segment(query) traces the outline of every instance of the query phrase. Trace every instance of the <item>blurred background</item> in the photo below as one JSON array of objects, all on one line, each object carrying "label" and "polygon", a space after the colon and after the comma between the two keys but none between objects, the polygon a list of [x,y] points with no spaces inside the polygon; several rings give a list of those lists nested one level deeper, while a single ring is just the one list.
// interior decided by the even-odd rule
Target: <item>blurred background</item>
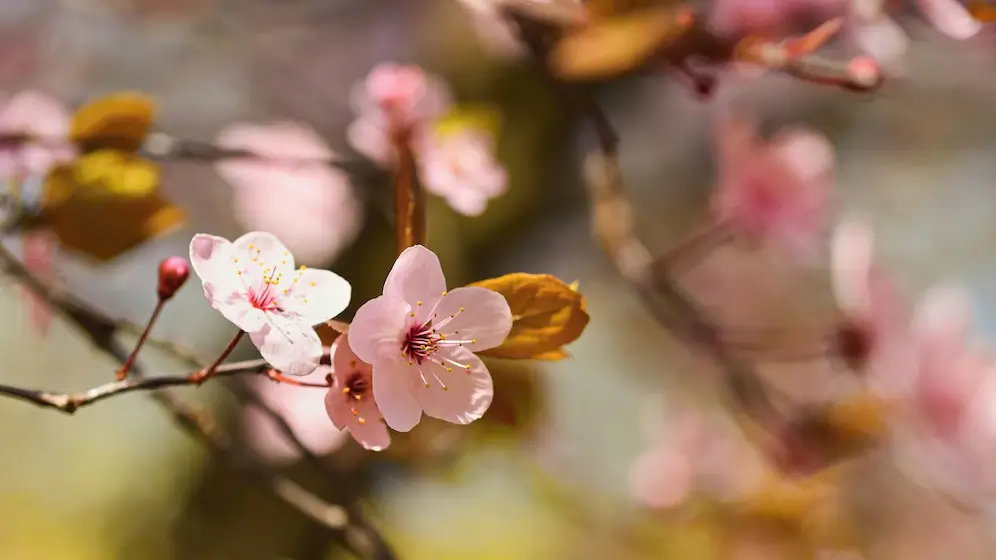
[{"label": "blurred background", "polygon": [[[181,392],[213,409],[224,425],[251,443],[279,469],[325,496],[359,497],[401,559],[476,559],[726,558],[739,530],[711,509],[694,505],[664,514],[646,511],[630,496],[630,465],[649,445],[643,410],[652,395],[694,394],[708,408],[711,363],[659,328],[591,239],[578,158],[593,140],[581,123],[566,113],[528,61],[497,55],[483,46],[469,16],[454,0],[1,0],[0,5],[0,85],[6,94],[33,87],[74,106],[99,94],[123,90],[144,91],[158,100],[156,129],[184,139],[210,141],[231,122],[285,119],[306,122],[320,132],[336,153],[352,156],[343,132],[352,119],[350,88],[381,61],[415,62],[447,79],[461,102],[496,104],[504,114],[498,156],[510,173],[510,190],[478,218],[462,217],[434,197],[430,203],[429,246],[441,256],[450,286],[515,271],[550,273],[580,284],[592,321],[563,362],[491,362],[497,397],[485,419],[463,428],[427,420],[382,453],[365,452],[322,419],[321,393],[296,405],[315,412],[314,439],[327,445],[344,475],[334,481],[306,469],[267,426],[216,384]],[[764,117],[765,131],[800,122],[828,134],[838,151],[837,206],[869,216],[879,232],[882,254],[912,296],[939,280],[955,280],[971,289],[984,330],[994,329],[996,259],[992,259],[996,114],[990,106],[996,89],[996,44],[987,32],[962,44],[945,39],[912,17],[899,17],[914,39],[901,76],[873,95],[858,95],[774,75],[721,86],[712,103],[702,103],[666,74],[631,78],[598,86],[597,95],[622,137],[621,159],[643,240],[662,252],[705,219],[715,172],[710,146],[715,108],[734,100]],[[68,416],[1,399],[0,557],[20,560],[157,559],[313,559],[349,557],[322,531],[200,447],[144,396],[133,393]],[[143,324],[155,303],[156,264],[166,255],[184,255],[193,232],[235,237],[248,229],[233,214],[231,189],[208,164],[170,161],[163,165],[163,192],[190,214],[187,226],[100,266],[69,254],[58,256],[60,283],[112,316]],[[870,558],[992,558],[979,523],[909,482],[887,461],[872,456],[855,476],[857,489],[854,510],[877,522],[866,537]],[[723,249],[687,273],[688,284],[707,306],[748,302],[727,320],[779,325],[831,311],[825,266],[801,273],[770,257]],[[57,318],[46,337],[26,327],[26,307],[15,283],[0,290],[0,351],[6,356],[3,383],[72,391],[108,381],[118,364],[92,347],[79,329]],[[352,186],[363,210],[355,241],[325,263],[354,286],[352,310],[378,292],[394,258],[389,181],[372,173]],[[231,325],[210,308],[196,285],[189,285],[169,304],[155,333],[210,360],[231,336]],[[807,376],[825,365],[808,363],[773,368],[788,390],[805,390]],[[141,357],[150,371],[187,372],[191,366],[150,348]],[[812,552],[768,552],[757,558],[813,558]],[[247,344],[233,358],[256,357]]]}]

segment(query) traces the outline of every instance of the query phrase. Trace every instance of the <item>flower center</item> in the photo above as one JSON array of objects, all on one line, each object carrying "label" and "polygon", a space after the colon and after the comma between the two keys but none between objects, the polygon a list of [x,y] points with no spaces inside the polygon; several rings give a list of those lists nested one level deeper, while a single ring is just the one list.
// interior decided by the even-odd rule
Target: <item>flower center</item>
[{"label": "flower center", "polygon": [[[402,357],[407,358],[409,365],[415,369],[426,388],[431,386],[429,379],[434,379],[445,391],[449,388],[436,373],[452,372],[454,367],[462,369],[469,375],[471,371],[471,365],[458,362],[448,357],[446,352],[439,353],[448,347],[453,347],[476,343],[476,338],[462,339],[457,329],[447,333],[442,332],[456,317],[465,312],[465,307],[460,307],[458,311],[438,321],[438,315],[435,311],[448,293],[444,292],[442,297],[424,322],[420,323],[414,320],[415,312],[410,312],[411,324],[401,346]],[[416,305],[420,307],[424,304],[419,300]]]},{"label": "flower center", "polygon": [[[250,262],[242,263],[238,257],[234,258],[234,262],[239,268],[238,273],[242,279],[248,295],[250,304],[263,311],[281,313],[285,311],[279,300],[283,297],[287,297],[300,279],[302,272],[307,268],[302,265],[292,279],[291,283],[281,288],[284,274],[278,270],[278,265],[268,266],[260,257],[261,249],[249,244],[249,256]],[[289,251],[284,251],[281,265],[287,265],[286,257],[289,257]],[[252,263],[259,267],[259,276],[254,275]],[[307,303],[307,299],[303,299],[303,303]]]},{"label": "flower center", "polygon": [[[355,370],[346,379],[343,385],[342,392],[345,399],[349,404],[352,415],[357,418],[357,422],[362,425],[366,423],[367,419],[362,416],[360,410],[357,408],[360,403],[367,399],[372,400],[370,377],[359,370]],[[355,360],[350,363],[350,367],[356,367],[357,363]]]}]

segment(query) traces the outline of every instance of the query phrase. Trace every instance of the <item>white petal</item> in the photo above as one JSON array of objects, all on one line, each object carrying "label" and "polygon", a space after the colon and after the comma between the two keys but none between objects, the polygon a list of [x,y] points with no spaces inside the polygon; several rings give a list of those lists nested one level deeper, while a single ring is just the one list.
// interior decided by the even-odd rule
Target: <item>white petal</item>
[{"label": "white petal", "polygon": [[320,339],[312,327],[274,313],[267,313],[268,322],[262,329],[249,333],[252,341],[259,350],[262,357],[276,369],[287,375],[294,376],[304,376],[312,373],[319,368],[323,350]]},{"label": "white petal", "polygon": [[351,293],[351,286],[346,280],[331,271],[318,269],[305,269],[295,273],[288,279],[284,279],[278,288],[288,290],[287,294],[279,294],[277,303],[287,312],[297,315],[302,321],[311,325],[317,325],[339,315],[349,304]]}]

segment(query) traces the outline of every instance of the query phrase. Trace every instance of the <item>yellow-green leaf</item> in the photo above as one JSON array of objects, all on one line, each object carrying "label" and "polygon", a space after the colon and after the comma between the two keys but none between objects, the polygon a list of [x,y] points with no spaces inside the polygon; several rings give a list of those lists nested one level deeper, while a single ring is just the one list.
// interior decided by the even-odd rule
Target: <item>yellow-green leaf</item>
[{"label": "yellow-green leaf", "polygon": [[502,294],[506,299],[513,315],[513,326],[504,343],[498,347],[481,352],[482,355],[516,359],[538,359],[555,360],[568,357],[561,347],[576,340],[583,332],[589,321],[583,296],[568,285],[554,276],[542,274],[514,273],[500,277],[477,282],[471,285],[488,288]]},{"label": "yellow-green leaf", "polygon": [[502,114],[498,108],[488,105],[465,105],[456,107],[434,123],[435,133],[446,136],[470,129],[485,131],[495,139],[499,136],[502,124]]},{"label": "yellow-green leaf", "polygon": [[75,113],[71,124],[70,137],[84,152],[105,148],[120,150],[126,152],[135,152],[142,146],[153,122],[155,110],[154,101],[149,97],[140,93],[124,92],[101,97],[82,106]]}]

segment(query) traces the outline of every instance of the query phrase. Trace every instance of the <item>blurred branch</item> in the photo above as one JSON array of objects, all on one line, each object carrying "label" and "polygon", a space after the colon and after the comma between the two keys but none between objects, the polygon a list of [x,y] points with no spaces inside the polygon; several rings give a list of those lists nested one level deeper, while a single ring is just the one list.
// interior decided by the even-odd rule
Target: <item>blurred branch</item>
[{"label": "blurred branch", "polygon": [[656,259],[635,233],[632,206],[625,191],[618,163],[618,135],[597,103],[583,90],[568,86],[556,78],[547,66],[548,50],[554,41],[549,28],[520,16],[511,15],[518,23],[522,40],[529,48],[538,67],[576,114],[588,120],[594,128],[597,139],[597,151],[588,155],[584,177],[592,212],[592,230],[619,272],[634,288],[650,312],[661,325],[684,340],[708,351],[727,372],[725,379],[730,390],[740,405],[760,422],[775,420],[777,416],[761,382],[755,373],[735,359],[723,345],[717,328],[707,320],[670,274],[655,272]]},{"label": "blurred branch", "polygon": [[396,250],[399,255],[406,249],[416,244],[424,244],[426,232],[425,197],[423,190],[418,180],[415,157],[411,144],[411,132],[406,130],[395,134],[398,138],[395,142],[398,159],[397,168],[395,172],[394,196],[395,202],[395,228]]},{"label": "blurred branch", "polygon": [[[171,387],[201,385],[195,373],[185,375],[136,377],[108,383],[77,393],[60,393],[49,391],[27,389],[0,384],[0,394],[44,407],[48,407],[70,414],[81,408],[114,396],[139,391],[151,391]],[[221,365],[215,369],[214,376],[230,376],[244,374],[257,374],[268,369],[268,364],[261,359]]]},{"label": "blurred branch", "polygon": [[[325,501],[293,481],[275,472],[253,454],[229,437],[206,412],[193,408],[164,387],[190,384],[191,377],[144,377],[138,364],[130,367],[131,378],[87,391],[84,396],[95,391],[101,396],[91,398],[90,403],[117,394],[134,391],[139,387],[159,390],[149,391],[149,396],[170,413],[176,423],[226,461],[230,466],[249,475],[269,488],[272,493],[291,507],[325,528],[341,543],[360,557],[375,560],[391,560],[396,557],[371,523],[353,505],[348,509]],[[85,303],[37,278],[11,251],[0,242],[0,265],[8,274],[32,290],[57,312],[63,315],[85,332],[96,347],[113,357],[121,364],[127,363],[129,354],[114,338],[119,331],[128,330],[127,323],[107,316]],[[69,412],[70,402],[80,395],[61,395],[39,392],[33,395],[28,391],[5,387],[3,393],[13,397]],[[218,366],[217,374],[233,375],[242,370],[247,374],[253,366],[264,367],[260,360]],[[280,417],[278,413],[267,408],[270,417]],[[177,357],[194,360],[187,352]],[[293,438],[301,448],[306,448],[297,438]],[[160,387],[145,387],[146,383]],[[62,405],[62,396],[68,404]]]}]

